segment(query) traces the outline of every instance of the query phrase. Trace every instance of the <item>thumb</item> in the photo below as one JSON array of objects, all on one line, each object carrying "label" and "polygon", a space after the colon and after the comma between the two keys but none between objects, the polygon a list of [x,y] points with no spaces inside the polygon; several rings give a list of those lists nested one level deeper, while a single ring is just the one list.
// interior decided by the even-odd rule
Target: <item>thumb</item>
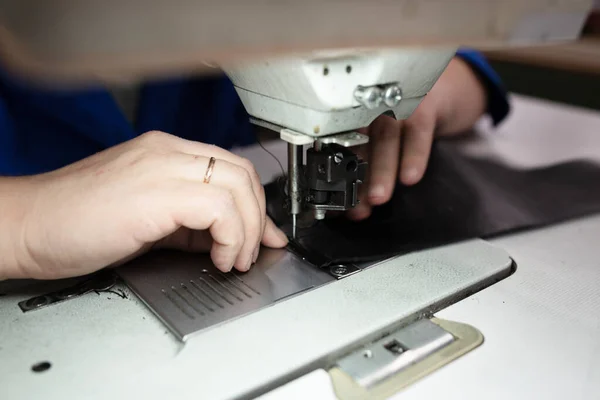
[{"label": "thumb", "polygon": [[277,227],[271,219],[267,216],[265,229],[261,243],[265,246],[273,248],[281,248],[286,246],[288,242],[288,239],[284,232]]}]

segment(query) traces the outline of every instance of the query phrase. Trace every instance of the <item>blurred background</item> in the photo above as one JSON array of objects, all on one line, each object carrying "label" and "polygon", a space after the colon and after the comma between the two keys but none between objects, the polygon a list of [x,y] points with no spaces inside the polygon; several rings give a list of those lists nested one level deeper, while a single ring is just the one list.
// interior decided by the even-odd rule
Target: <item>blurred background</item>
[{"label": "blurred background", "polygon": [[569,104],[600,110],[600,0],[595,0],[594,10],[590,14],[580,40],[574,43],[558,45],[547,45],[538,47],[488,52],[486,54],[493,66],[503,79],[505,84],[511,92],[538,97]]}]

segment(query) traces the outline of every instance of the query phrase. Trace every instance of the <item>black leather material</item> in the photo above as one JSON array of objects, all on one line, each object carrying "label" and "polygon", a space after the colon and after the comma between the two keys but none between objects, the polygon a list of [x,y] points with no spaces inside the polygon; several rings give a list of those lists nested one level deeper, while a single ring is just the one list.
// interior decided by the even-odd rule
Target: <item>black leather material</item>
[{"label": "black leather material", "polygon": [[[342,216],[328,218],[309,227],[299,226],[296,242],[290,246],[291,250],[304,255],[313,263],[322,266],[338,263],[373,261],[394,255],[473,238],[486,238],[519,230],[544,226],[591,214],[600,212],[600,165],[585,161],[574,161],[537,169],[519,170],[492,161],[470,157],[459,153],[452,141],[441,141],[434,146],[426,175],[420,183],[411,187],[397,186],[391,201],[384,205],[375,208],[371,217],[361,222],[353,222]],[[286,233],[290,233],[289,219],[282,207],[283,195],[282,189],[283,179],[266,186],[269,214]]]}]

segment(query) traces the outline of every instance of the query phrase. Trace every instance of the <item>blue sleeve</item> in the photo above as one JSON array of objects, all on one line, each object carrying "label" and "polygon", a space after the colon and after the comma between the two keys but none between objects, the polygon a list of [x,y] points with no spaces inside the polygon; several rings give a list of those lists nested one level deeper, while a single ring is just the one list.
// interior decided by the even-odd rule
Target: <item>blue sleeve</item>
[{"label": "blue sleeve", "polygon": [[461,49],[457,52],[456,56],[460,58],[469,64],[486,89],[487,93],[487,111],[495,125],[499,124],[508,114],[510,110],[510,105],[508,101],[508,94],[500,78],[483,55],[479,52],[469,49]]}]

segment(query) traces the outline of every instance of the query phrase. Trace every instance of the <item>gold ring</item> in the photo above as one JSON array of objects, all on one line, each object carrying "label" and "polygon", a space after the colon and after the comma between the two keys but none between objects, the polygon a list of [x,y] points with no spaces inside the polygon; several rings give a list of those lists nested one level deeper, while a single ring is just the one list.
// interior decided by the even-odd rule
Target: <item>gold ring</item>
[{"label": "gold ring", "polygon": [[211,157],[209,161],[207,169],[204,177],[204,181],[203,182],[207,184],[209,183],[213,172],[214,165],[216,161],[215,157]]}]

